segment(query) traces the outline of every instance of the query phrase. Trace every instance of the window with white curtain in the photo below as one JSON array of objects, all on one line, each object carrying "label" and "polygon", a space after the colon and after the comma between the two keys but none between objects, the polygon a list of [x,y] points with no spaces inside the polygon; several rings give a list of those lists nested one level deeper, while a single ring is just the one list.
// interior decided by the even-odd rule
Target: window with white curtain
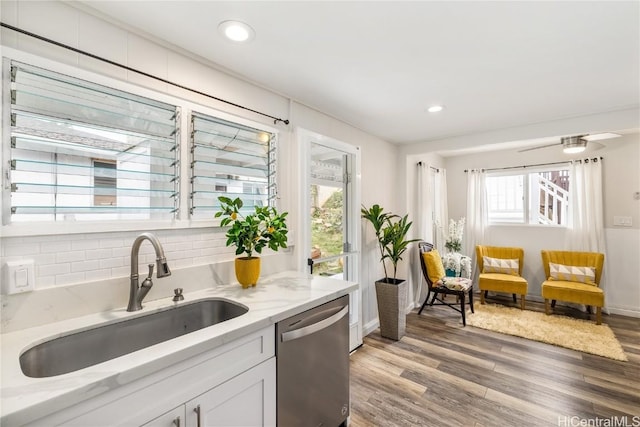
[{"label": "window with white curtain", "polygon": [[569,169],[556,169],[537,170],[533,172],[493,172],[487,173],[486,184],[489,222],[495,224],[528,224],[551,225],[566,225],[567,218],[569,181]]},{"label": "window with white curtain", "polygon": [[274,203],[276,194],[276,137],[274,133],[195,112],[191,115],[191,181],[190,209],[191,217],[195,219],[211,219],[220,207],[218,196],[225,196],[233,199],[240,198],[243,202],[243,211],[254,211],[254,206],[266,206]]},{"label": "window with white curtain", "polygon": [[10,67],[9,91],[5,86],[5,94],[10,94],[10,144],[5,145],[3,172],[4,186],[3,197],[3,223],[38,221],[137,220],[170,220],[176,217],[179,201],[178,170],[179,107],[12,60],[5,68]]}]

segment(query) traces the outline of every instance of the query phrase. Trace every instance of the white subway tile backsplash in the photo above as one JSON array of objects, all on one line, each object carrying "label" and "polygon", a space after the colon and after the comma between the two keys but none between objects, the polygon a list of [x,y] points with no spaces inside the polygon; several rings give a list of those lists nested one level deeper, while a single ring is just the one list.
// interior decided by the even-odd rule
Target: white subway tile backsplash
[{"label": "white subway tile backsplash", "polygon": [[69,252],[58,252],[56,255],[56,263],[61,263],[77,261],[85,261],[85,251],[71,251]]},{"label": "white subway tile backsplash", "polygon": [[120,257],[115,257],[117,258],[109,258],[101,259],[100,262],[100,268],[111,268],[120,267],[124,265],[125,265],[124,258]]},{"label": "white subway tile backsplash", "polygon": [[84,251],[88,250],[99,249],[99,241],[95,239],[84,239],[82,240],[76,240],[71,242],[71,250],[76,251],[82,250]]},{"label": "white subway tile backsplash", "polygon": [[[40,288],[120,277],[126,279],[130,273],[130,264],[131,246],[139,232],[116,232],[112,233],[81,234],[17,238],[17,237],[2,239],[2,262],[11,259],[28,257],[34,259],[36,266],[36,288]],[[225,246],[226,238],[220,230],[210,229],[196,229],[192,230],[163,230],[154,232],[163,246],[165,254],[171,268],[180,268],[226,261],[233,259],[235,248]],[[152,245],[145,241],[139,249],[139,274],[146,274],[148,263],[155,263],[156,256]]]},{"label": "white subway tile backsplash", "polygon": [[129,247],[122,247],[118,248],[113,248],[110,250],[111,254],[111,257],[123,257],[130,256],[131,252],[131,248]]},{"label": "white subway tile backsplash", "polygon": [[[19,256],[34,256],[40,253],[40,245],[37,243],[27,243],[23,244],[19,243],[9,244],[3,247],[3,256],[10,256],[14,257]],[[6,251],[8,255],[4,255]]]},{"label": "white subway tile backsplash", "polygon": [[[101,268],[99,260],[92,260],[90,261],[79,261],[71,263],[71,271],[74,272],[82,272],[80,271],[91,272],[97,270]],[[109,269],[104,269],[107,270]]]},{"label": "white subway tile backsplash", "polygon": [[125,245],[123,239],[116,238],[110,239],[106,238],[108,239],[101,239],[99,242],[100,248],[117,248],[124,247]]},{"label": "white subway tile backsplash", "polygon": [[[58,264],[36,265],[36,272],[37,276],[55,276],[63,274],[70,273],[71,271],[71,267],[70,263],[62,263]],[[38,282],[37,277],[35,282]]]},{"label": "white subway tile backsplash", "polygon": [[95,250],[89,250],[85,252],[85,256],[86,260],[99,259],[107,259],[112,257],[112,249],[97,249]]},{"label": "white subway tile backsplash", "polygon": [[45,241],[40,244],[40,249],[41,253],[54,253],[71,251],[71,241],[57,240],[59,241]]},{"label": "white subway tile backsplash", "polygon": [[35,265],[40,265],[55,264],[56,262],[56,254],[54,253],[49,253],[45,254],[38,254],[33,256],[34,261]]}]

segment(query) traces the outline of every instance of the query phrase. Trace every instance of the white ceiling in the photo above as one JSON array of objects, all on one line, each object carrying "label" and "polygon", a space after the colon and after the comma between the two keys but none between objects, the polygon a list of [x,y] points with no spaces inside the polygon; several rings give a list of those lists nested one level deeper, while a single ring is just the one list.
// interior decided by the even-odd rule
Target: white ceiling
[{"label": "white ceiling", "polygon": [[[203,57],[236,74],[333,116],[392,143],[413,143],[586,115],[639,107],[640,101],[640,2],[587,1],[487,2],[432,1],[418,2],[383,1],[367,2],[302,1],[298,2],[140,1],[90,1],[80,2],[126,24]],[[255,29],[256,37],[250,44],[242,45],[223,40],[216,30],[219,22],[231,19],[244,21]],[[445,110],[436,114],[425,112],[432,104],[445,104]]]}]

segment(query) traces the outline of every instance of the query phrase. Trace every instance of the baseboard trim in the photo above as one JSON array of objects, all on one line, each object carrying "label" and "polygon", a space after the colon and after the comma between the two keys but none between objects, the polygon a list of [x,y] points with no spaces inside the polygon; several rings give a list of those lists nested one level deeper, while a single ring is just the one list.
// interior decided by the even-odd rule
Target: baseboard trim
[{"label": "baseboard trim", "polygon": [[367,336],[369,334],[379,328],[379,321],[376,317],[376,319],[372,320],[363,326],[363,337]]},{"label": "baseboard trim", "polygon": [[610,314],[622,315],[623,316],[636,318],[640,318],[640,311],[629,309],[619,308],[607,307],[609,311]]}]

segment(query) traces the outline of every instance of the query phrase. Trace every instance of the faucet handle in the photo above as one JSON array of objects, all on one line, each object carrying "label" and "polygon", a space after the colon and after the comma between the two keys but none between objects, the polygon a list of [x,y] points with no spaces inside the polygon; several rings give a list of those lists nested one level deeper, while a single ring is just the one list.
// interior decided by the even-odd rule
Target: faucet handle
[{"label": "faucet handle", "polygon": [[178,288],[174,289],[174,294],[173,301],[175,302],[184,300],[184,296],[182,295],[183,291],[183,288]]},{"label": "faucet handle", "polygon": [[148,265],[149,273],[147,278],[150,279],[152,277],[154,268],[155,265],[151,263],[149,264]]}]

